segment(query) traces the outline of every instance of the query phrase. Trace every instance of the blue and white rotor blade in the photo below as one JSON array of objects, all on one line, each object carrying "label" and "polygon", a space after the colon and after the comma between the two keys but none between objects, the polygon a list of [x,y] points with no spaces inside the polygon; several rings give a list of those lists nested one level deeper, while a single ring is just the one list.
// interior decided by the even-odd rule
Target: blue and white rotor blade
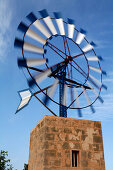
[{"label": "blue and white rotor blade", "polygon": [[80,103],[78,95],[76,88],[74,88],[74,91],[76,99],[76,103],[78,112],[78,116],[81,117],[82,117],[82,115],[80,107]]},{"label": "blue and white rotor blade", "polygon": [[[97,83],[97,85],[101,86],[106,90],[107,90],[107,86],[103,84],[93,76],[90,74],[89,73],[89,77]],[[88,82],[90,80],[89,78]]]},{"label": "blue and white rotor blade", "polygon": [[95,113],[95,110],[91,104],[92,104],[92,103],[86,91],[82,85],[81,87],[83,90],[83,92],[90,107],[92,112]]},{"label": "blue and white rotor blade", "polygon": [[107,75],[107,73],[106,72],[102,70],[102,71],[98,68],[91,66],[89,66],[90,69],[96,72],[101,74],[102,72],[103,75]]},{"label": "blue and white rotor blade", "polygon": [[16,111],[16,113],[21,110],[21,109],[27,105],[28,105],[29,102],[32,96],[32,95],[29,89],[26,90],[20,91],[19,90],[19,94],[21,98],[21,101]]},{"label": "blue and white rotor blade", "polygon": [[34,14],[34,13],[31,12],[27,17],[36,28],[47,38],[50,38],[51,36],[51,35],[41,22],[40,22]]},{"label": "blue and white rotor blade", "polygon": [[85,37],[86,31],[82,29],[80,29],[80,32],[78,31],[75,42],[79,45],[81,44]]},{"label": "blue and white rotor blade", "polygon": [[68,37],[72,39],[73,39],[74,31],[75,25],[74,24],[74,20],[68,18]]},{"label": "blue and white rotor blade", "polygon": [[103,60],[101,56],[90,56],[92,57],[87,57],[87,60],[90,61],[97,61],[97,63],[100,59],[101,62]]},{"label": "blue and white rotor blade", "polygon": [[54,14],[56,21],[57,24],[61,35],[65,35],[64,25],[63,20],[61,16],[61,13],[59,12],[54,12]]},{"label": "blue and white rotor blade", "polygon": [[104,101],[101,96],[100,97],[96,90],[92,87],[90,83],[87,81],[87,85],[91,88],[92,92],[94,93],[96,97],[98,97],[99,100],[102,104]]},{"label": "blue and white rotor blade", "polygon": [[100,69],[92,66],[89,66],[90,69],[96,72],[101,74],[102,73]]},{"label": "blue and white rotor blade", "polygon": [[19,30],[23,32],[27,34],[26,35],[39,42],[44,45],[45,45],[46,41],[45,39],[44,39],[39,35],[35,32],[22,22],[21,22],[18,27],[18,31]]},{"label": "blue and white rotor blade", "polygon": [[52,98],[53,97],[56,90],[57,86],[59,82],[59,81],[60,80],[56,79],[51,87],[48,92],[44,99],[44,104],[47,105],[51,97]]},{"label": "blue and white rotor blade", "polygon": [[100,85],[101,87],[102,83],[93,76],[90,74],[89,73],[89,77],[97,83],[97,85]]},{"label": "blue and white rotor blade", "polygon": [[55,35],[57,34],[57,32],[51,19],[49,15],[48,14],[47,10],[45,9],[41,11],[39,11],[40,14],[43,18],[43,20],[48,27],[52,34]]},{"label": "blue and white rotor blade", "polygon": [[22,48],[26,51],[40,54],[44,54],[46,51],[42,48],[32,44],[24,41],[20,39],[16,38],[14,44],[15,47]]},{"label": "blue and white rotor blade", "polygon": [[90,56],[92,57],[87,57],[87,60],[90,61],[99,61],[99,58],[96,56]]},{"label": "blue and white rotor blade", "polygon": [[37,81],[38,84],[44,80],[44,78],[45,80],[47,76],[48,77],[51,73],[52,75],[52,73],[51,69],[48,69],[43,72],[39,74],[34,76],[32,80],[31,78],[28,82],[29,86],[31,87],[35,85]]},{"label": "blue and white rotor blade", "polygon": [[91,51],[94,47],[95,46],[97,46],[92,42],[88,44],[84,47],[83,47],[82,51],[85,52]]},{"label": "blue and white rotor blade", "polygon": [[28,65],[28,67],[32,66],[36,66],[44,64],[46,64],[47,60],[43,58],[44,59],[38,58],[40,59],[34,58],[27,58],[29,59],[23,58],[25,59],[18,59],[18,66],[21,67],[27,67]]}]

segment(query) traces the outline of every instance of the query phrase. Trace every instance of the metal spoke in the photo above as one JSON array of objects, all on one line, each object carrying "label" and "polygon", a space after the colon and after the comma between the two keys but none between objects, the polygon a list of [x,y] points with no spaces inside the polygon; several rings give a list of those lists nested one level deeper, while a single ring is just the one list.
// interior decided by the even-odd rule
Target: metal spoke
[{"label": "metal spoke", "polygon": [[79,97],[82,95],[85,90],[81,92],[78,96],[67,108],[67,109],[70,108],[70,107],[78,98]]},{"label": "metal spoke", "polygon": [[54,112],[41,101],[36,95],[34,95],[46,108],[55,116],[57,116]]},{"label": "metal spoke", "polygon": [[67,55],[62,51],[58,48],[49,42],[48,43],[59,51],[65,55],[67,56],[69,55]]},{"label": "metal spoke", "polygon": [[46,87],[45,88],[34,93],[33,96],[39,93],[48,89],[52,87],[52,85]]}]

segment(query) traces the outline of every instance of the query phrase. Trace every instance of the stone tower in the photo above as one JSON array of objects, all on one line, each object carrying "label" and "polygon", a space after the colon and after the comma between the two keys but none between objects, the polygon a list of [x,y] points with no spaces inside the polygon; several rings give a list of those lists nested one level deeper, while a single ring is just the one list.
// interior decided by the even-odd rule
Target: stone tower
[{"label": "stone tower", "polygon": [[103,147],[102,133],[101,124],[99,121],[93,121],[77,119],[60,117],[46,116],[35,126],[35,127],[31,132],[30,140],[29,159],[28,166],[28,170],[83,170],[105,170],[104,154]]}]

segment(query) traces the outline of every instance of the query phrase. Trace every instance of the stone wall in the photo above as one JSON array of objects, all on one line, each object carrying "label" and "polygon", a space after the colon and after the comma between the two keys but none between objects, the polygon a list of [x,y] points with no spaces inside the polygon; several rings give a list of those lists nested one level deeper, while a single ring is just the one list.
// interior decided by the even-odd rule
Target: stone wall
[{"label": "stone wall", "polygon": [[[91,121],[78,119],[68,118],[57,117],[49,116],[45,116],[35,127],[31,132],[30,142],[28,170],[75,170],[73,169],[80,170],[105,170],[105,168],[103,146],[102,136],[101,123],[97,121]],[[79,151],[78,162],[78,167],[72,167],[72,150],[76,150]]]}]

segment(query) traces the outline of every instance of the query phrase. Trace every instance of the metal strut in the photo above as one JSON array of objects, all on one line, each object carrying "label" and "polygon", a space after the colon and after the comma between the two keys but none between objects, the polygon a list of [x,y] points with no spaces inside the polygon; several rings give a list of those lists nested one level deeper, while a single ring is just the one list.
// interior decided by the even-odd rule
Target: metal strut
[{"label": "metal strut", "polygon": [[67,108],[64,104],[63,106],[63,101],[64,91],[65,93],[64,89],[66,74],[66,65],[63,66],[65,67],[62,67],[59,73],[60,80],[59,87],[59,104],[60,102],[59,111],[59,116],[62,117],[67,117]]}]

